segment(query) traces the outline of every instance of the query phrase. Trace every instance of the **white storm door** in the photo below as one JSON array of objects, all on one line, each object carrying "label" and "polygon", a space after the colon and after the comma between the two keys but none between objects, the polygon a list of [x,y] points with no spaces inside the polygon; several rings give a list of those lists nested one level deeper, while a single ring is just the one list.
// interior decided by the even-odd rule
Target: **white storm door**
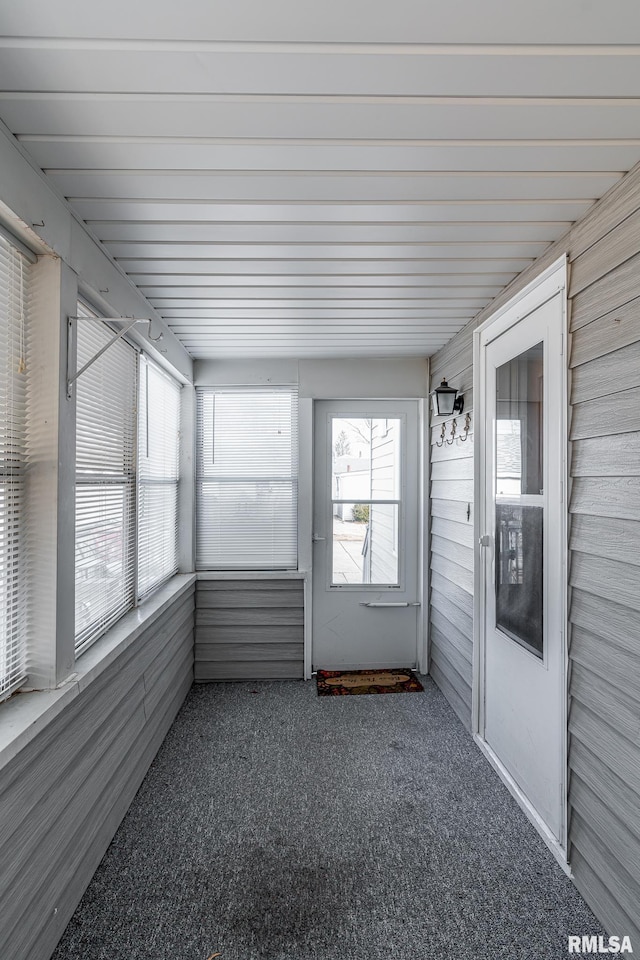
[{"label": "white storm door", "polygon": [[419,512],[418,507],[418,401],[317,401],[315,405],[314,474],[314,526],[312,656],[313,669],[360,669],[394,667],[416,666],[419,616],[418,577]]},{"label": "white storm door", "polygon": [[480,553],[483,576],[484,606],[481,685],[480,737],[516,786],[527,809],[550,840],[564,847],[566,778],[566,686],[564,609],[566,584],[563,504],[564,384],[563,337],[565,291],[561,291],[493,339],[490,327],[480,335],[484,410],[483,526]]}]

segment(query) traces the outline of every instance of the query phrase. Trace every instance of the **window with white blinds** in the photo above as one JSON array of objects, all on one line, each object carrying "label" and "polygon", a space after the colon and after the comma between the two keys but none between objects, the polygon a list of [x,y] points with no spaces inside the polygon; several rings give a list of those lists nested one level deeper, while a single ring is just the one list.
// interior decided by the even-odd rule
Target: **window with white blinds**
[{"label": "window with white blinds", "polygon": [[28,265],[23,256],[4,238],[0,236],[0,608],[0,700],[5,699],[24,682],[26,674],[26,580],[24,490],[24,467],[26,451],[26,427],[25,318]]},{"label": "window with white blinds", "polygon": [[[96,360],[76,382],[76,654],[81,653],[133,605],[135,589],[135,461],[137,358],[136,351],[123,341],[118,341]],[[77,364],[78,370],[115,335],[111,329],[97,320],[78,320],[77,325]],[[91,316],[80,304],[78,314]]]},{"label": "window with white blinds", "polygon": [[142,355],[140,359],[138,418],[138,596],[143,597],[177,571],[179,448],[180,388],[174,379]]},{"label": "window with white blinds", "polygon": [[232,389],[203,388],[198,391],[197,496],[196,561],[199,569],[289,569],[297,567],[298,399],[296,389],[256,387]]}]

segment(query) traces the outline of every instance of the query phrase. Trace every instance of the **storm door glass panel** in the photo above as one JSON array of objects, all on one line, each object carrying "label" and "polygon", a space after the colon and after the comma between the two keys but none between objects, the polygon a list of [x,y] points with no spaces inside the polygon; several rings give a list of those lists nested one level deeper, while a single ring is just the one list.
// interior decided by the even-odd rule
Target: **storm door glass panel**
[{"label": "storm door glass panel", "polygon": [[399,582],[399,539],[401,432],[401,418],[332,418],[331,440],[332,565],[331,583],[336,586],[362,584],[397,586]]},{"label": "storm door glass panel", "polygon": [[496,369],[495,482],[495,550],[496,628],[541,658],[544,654],[543,619],[543,533],[544,519],[543,458],[543,377],[544,355],[543,343],[539,343]]}]

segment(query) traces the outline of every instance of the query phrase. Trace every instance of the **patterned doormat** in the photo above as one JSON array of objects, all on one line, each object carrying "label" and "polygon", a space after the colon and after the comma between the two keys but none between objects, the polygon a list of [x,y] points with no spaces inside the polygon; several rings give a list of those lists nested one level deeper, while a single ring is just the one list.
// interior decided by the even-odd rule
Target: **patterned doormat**
[{"label": "patterned doormat", "polygon": [[318,670],[317,675],[317,692],[319,696],[332,696],[413,692],[423,692],[423,687],[412,669],[383,669],[378,670],[336,671]]}]

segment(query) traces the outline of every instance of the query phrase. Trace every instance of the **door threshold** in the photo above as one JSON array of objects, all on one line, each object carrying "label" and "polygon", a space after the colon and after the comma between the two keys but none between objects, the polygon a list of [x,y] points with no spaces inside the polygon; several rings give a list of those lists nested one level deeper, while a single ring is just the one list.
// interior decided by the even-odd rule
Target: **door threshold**
[{"label": "door threshold", "polygon": [[316,675],[319,669],[325,670],[346,672],[351,671],[399,670],[405,669],[410,669],[415,672],[419,672],[417,665],[411,665],[406,662],[399,664],[397,662],[382,661],[371,664],[368,663],[364,664],[362,662],[323,666],[322,668],[315,666],[312,672],[312,676]]},{"label": "door threshold", "polygon": [[496,772],[552,853],[565,874],[572,880],[573,876],[570,865],[567,860],[566,849],[553,834],[549,828],[539,815],[527,797],[503,764],[480,734],[476,733],[473,739],[485,757]]}]

